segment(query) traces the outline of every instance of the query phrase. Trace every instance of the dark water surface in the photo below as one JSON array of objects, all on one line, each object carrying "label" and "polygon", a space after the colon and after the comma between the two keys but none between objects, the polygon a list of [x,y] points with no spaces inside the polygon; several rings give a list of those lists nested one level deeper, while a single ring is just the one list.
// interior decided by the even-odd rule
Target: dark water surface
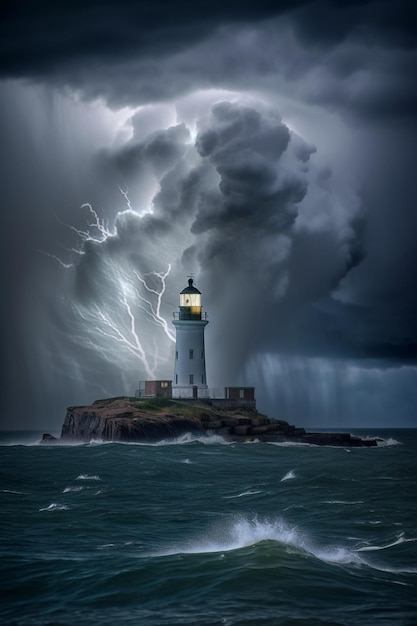
[{"label": "dark water surface", "polygon": [[17,445],[18,435],[2,436],[0,486],[1,512],[1,593],[0,624],[111,625],[238,625],[415,625],[417,620],[417,431],[370,432],[384,437],[389,444],[375,449],[347,449],[265,444],[226,444],[219,439],[193,440],[189,437],[156,445],[98,444],[71,446],[30,445],[37,437],[27,435],[25,445]]}]

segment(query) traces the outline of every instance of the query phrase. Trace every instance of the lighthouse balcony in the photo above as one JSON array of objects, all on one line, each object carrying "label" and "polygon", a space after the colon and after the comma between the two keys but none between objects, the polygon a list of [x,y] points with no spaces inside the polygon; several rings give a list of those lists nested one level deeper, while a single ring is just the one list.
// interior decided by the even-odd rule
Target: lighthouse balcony
[{"label": "lighthouse balcony", "polygon": [[186,321],[195,320],[203,320],[208,321],[208,315],[206,312],[202,312],[200,307],[194,307],[199,310],[192,311],[193,307],[188,307],[190,308],[186,311],[173,312],[173,317],[174,321],[177,320],[188,320]]}]

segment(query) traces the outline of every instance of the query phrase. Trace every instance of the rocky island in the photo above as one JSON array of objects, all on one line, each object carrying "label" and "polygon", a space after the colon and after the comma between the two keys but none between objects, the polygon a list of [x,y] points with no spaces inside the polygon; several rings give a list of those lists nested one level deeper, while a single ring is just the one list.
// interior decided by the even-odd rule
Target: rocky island
[{"label": "rocky island", "polygon": [[231,408],[227,409],[215,407],[209,401],[197,400],[180,400],[156,398],[119,397],[95,401],[91,406],[76,406],[68,408],[62,430],[60,440],[48,434],[43,435],[42,443],[88,442],[95,440],[122,442],[153,442],[169,438],[176,438],[187,433],[198,435],[219,435],[228,441],[241,442],[255,441],[268,442],[289,442],[319,445],[351,447],[366,447],[377,446],[381,439],[364,439],[345,433],[317,432],[309,432],[291,425],[286,421],[270,418],[251,408]]}]

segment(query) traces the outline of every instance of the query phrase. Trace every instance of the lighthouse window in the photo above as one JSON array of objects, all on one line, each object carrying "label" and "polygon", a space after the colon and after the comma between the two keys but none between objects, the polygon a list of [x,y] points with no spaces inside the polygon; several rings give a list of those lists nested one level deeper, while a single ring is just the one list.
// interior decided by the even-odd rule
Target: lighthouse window
[{"label": "lighthouse window", "polygon": [[176,384],[178,384],[178,376],[177,373],[175,379],[176,377]]},{"label": "lighthouse window", "polygon": [[204,384],[204,375],[202,375],[201,378],[201,383]]},{"label": "lighthouse window", "polygon": [[176,360],[178,360],[178,351],[176,351]]},{"label": "lighthouse window", "polygon": [[194,384],[194,376],[195,375],[191,374],[189,376],[189,384]]},{"label": "lighthouse window", "polygon": [[194,351],[195,350],[191,349],[189,351],[189,359],[194,359]]}]

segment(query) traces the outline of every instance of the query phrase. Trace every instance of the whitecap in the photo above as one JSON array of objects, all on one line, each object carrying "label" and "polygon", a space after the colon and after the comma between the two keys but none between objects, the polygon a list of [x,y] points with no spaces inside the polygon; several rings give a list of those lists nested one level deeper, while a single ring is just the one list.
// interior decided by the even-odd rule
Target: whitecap
[{"label": "whitecap", "polygon": [[360,500],[353,501],[335,500],[327,500],[323,502],[326,504],[349,505],[365,504],[364,503],[364,501]]},{"label": "whitecap", "polygon": [[176,554],[199,554],[204,553],[227,552],[250,546],[258,543],[262,541],[271,540],[279,541],[283,543],[296,545],[297,531],[288,527],[282,521],[258,521],[256,518],[251,521],[244,518],[234,518],[232,522],[225,525],[223,523],[215,526],[208,534],[207,538],[187,542],[181,546],[176,546],[171,549],[158,553],[158,556],[164,556]]},{"label": "whitecap", "polygon": [[269,442],[268,440],[267,444],[280,447],[319,447],[318,444],[314,444],[305,442],[285,441],[279,442]]},{"label": "whitecap", "polygon": [[363,558],[362,563],[372,569],[386,573],[397,574],[417,574],[417,567],[392,567],[386,566],[379,564],[371,563]]},{"label": "whitecap", "polygon": [[263,490],[249,490],[239,494],[231,496],[224,496],[224,499],[234,499],[243,497],[251,495],[255,495],[263,492],[261,491]]},{"label": "whitecap", "polygon": [[102,479],[97,475],[79,474],[81,475],[77,476],[76,480],[91,480],[98,481]]},{"label": "whitecap", "polygon": [[[286,522],[280,519],[273,520],[248,519],[244,517],[236,517],[227,521],[223,520],[208,530],[205,536],[173,546],[155,553],[140,556],[149,556],[160,557],[176,555],[216,553],[224,553],[254,546],[259,543],[267,541],[274,542],[285,546],[288,552],[300,551],[327,564],[348,565],[358,567],[365,566],[375,570],[390,573],[417,573],[417,568],[411,567],[390,567],[383,564],[374,563],[361,555],[365,550],[358,548],[354,549],[341,543],[333,545],[319,545],[306,533],[298,528],[289,526]],[[378,549],[384,549],[391,546],[386,544]],[[403,541],[417,541],[416,539],[402,540]],[[398,538],[392,545],[399,543]]]},{"label": "whitecap", "polygon": [[182,445],[200,443],[206,445],[220,444],[223,445],[229,445],[233,443],[224,439],[223,437],[214,434],[210,435],[197,435],[190,433],[185,433],[179,437],[175,438],[161,440],[153,443],[137,442],[133,445],[149,446],[156,447],[178,445]]},{"label": "whitecap", "polygon": [[361,564],[361,556],[342,546],[321,547],[315,546],[309,537],[298,529],[291,527],[281,520],[260,520],[256,518],[250,520],[243,518],[234,518],[232,522],[215,526],[205,538],[188,542],[180,546],[175,546],[167,550],[159,552],[152,556],[167,556],[177,554],[193,554],[225,552],[232,551],[252,546],[265,541],[272,541],[290,547],[298,549],[320,560],[330,563],[348,563]]},{"label": "whitecap", "polygon": [[328,563],[352,564],[356,564],[358,565],[362,564],[362,560],[355,554],[351,550],[344,547],[334,546],[335,547],[319,548],[311,548],[306,550],[317,558]]},{"label": "whitecap", "polygon": [[377,447],[384,447],[388,446],[403,445],[399,441],[391,437],[387,439],[379,438],[377,441]]},{"label": "whitecap", "polygon": [[413,542],[417,541],[417,538],[406,539],[403,534],[403,533],[393,541],[387,544],[383,545],[369,545],[356,548],[356,552],[374,551],[378,551],[387,549],[400,544]]},{"label": "whitecap", "polygon": [[94,438],[90,440],[87,445],[89,446],[102,445],[106,445],[114,443],[117,443],[111,440],[95,439]]},{"label": "whitecap", "polygon": [[291,470],[290,471],[286,473],[282,479],[279,481],[282,482],[288,480],[293,479],[296,477],[294,472],[295,471]]},{"label": "whitecap", "polygon": [[82,486],[76,486],[74,487],[66,487],[63,491],[63,493],[76,492],[78,492],[84,489],[84,487]]},{"label": "whitecap", "polygon": [[55,503],[53,503],[48,506],[40,509],[38,510],[41,511],[59,511],[68,510],[69,507],[66,505]]}]

